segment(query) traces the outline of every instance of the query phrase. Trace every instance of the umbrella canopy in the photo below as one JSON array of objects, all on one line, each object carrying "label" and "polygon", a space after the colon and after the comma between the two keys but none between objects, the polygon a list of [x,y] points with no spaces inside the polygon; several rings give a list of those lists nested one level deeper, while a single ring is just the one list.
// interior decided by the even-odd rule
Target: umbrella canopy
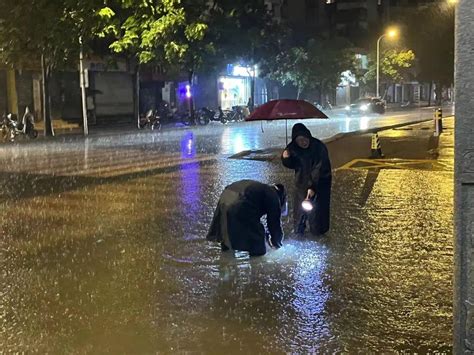
[{"label": "umbrella canopy", "polygon": [[324,119],[328,118],[327,116],[313,105],[306,101],[300,100],[283,99],[281,100],[272,100],[259,107],[249,116],[244,120],[249,121],[295,119]]},{"label": "umbrella canopy", "polygon": [[[261,121],[265,120],[269,121],[274,120],[286,120],[286,141],[288,144],[288,130],[287,119],[327,119],[328,117],[313,105],[308,102],[303,100],[282,99],[280,100],[272,100],[259,107],[249,116],[244,120],[249,121]],[[262,133],[263,131],[263,125],[262,127]]]}]

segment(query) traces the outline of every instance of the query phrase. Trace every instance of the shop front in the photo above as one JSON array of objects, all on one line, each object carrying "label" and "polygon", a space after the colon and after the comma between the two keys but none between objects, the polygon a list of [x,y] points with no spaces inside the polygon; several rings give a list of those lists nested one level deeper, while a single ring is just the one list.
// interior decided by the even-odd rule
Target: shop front
[{"label": "shop front", "polygon": [[218,104],[224,109],[232,109],[233,106],[245,106],[247,105],[252,94],[252,85],[255,85],[255,94],[254,96],[258,105],[262,100],[266,100],[266,98],[261,97],[259,88],[261,87],[260,78],[258,78],[258,71],[256,67],[248,67],[230,64],[227,67],[226,74],[218,77]]},{"label": "shop front", "polygon": [[207,107],[215,109],[220,106],[223,110],[231,110],[235,106],[247,106],[252,95],[252,84],[255,88],[254,96],[255,104],[260,105],[268,101],[268,94],[265,80],[258,78],[258,68],[229,64],[224,71],[217,76],[197,74],[194,78],[192,87],[187,81],[178,82],[176,89],[176,99],[178,108],[184,110],[189,110],[190,99],[192,98],[196,108]]}]

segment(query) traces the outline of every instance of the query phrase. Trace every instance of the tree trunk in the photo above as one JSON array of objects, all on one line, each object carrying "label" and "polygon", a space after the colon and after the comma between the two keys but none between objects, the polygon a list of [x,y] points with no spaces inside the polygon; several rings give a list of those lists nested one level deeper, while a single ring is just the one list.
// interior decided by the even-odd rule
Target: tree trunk
[{"label": "tree trunk", "polygon": [[299,101],[300,97],[302,91],[300,86],[298,84],[297,89],[297,98]]},{"label": "tree trunk", "polygon": [[252,112],[254,111],[255,103],[255,86],[256,82],[255,75],[255,69],[251,78],[251,94],[250,92],[251,100],[251,104],[249,108],[250,112]]},{"label": "tree trunk", "polygon": [[435,91],[436,95],[436,105],[440,106],[442,103],[442,91],[443,87],[442,87],[441,83],[436,83],[436,87]]},{"label": "tree trunk", "polygon": [[322,108],[324,105],[325,98],[324,95],[324,91],[322,83],[320,83],[318,87],[318,102],[321,106]]},{"label": "tree trunk", "polygon": [[428,107],[431,106],[432,93],[433,89],[433,81],[430,81],[429,89],[428,102]]},{"label": "tree trunk", "polygon": [[50,88],[51,66],[46,63],[46,59],[44,55],[41,56],[42,71],[43,93],[43,108],[44,130],[44,136],[54,136],[54,133],[51,116],[51,105]]},{"label": "tree trunk", "polygon": [[80,53],[79,57],[80,67],[80,78],[81,100],[82,105],[83,123],[83,128],[84,136],[87,136],[89,134],[88,125],[87,99],[86,90],[86,82],[84,64],[83,46],[82,37],[79,38],[80,48]]},{"label": "tree trunk", "polygon": [[133,103],[134,101],[134,115],[137,122],[137,126],[140,127],[140,69],[138,64],[136,67],[135,73]]},{"label": "tree trunk", "polygon": [[193,93],[193,84],[194,70],[189,70],[188,75],[188,80],[190,88],[189,103],[189,107],[191,122],[189,123],[194,124],[195,124],[195,111]]}]

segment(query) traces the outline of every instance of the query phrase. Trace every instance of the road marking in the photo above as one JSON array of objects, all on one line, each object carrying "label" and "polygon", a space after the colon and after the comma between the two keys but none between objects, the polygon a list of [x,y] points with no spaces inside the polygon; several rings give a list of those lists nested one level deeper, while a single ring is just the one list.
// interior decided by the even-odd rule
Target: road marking
[{"label": "road marking", "polygon": [[346,170],[350,169],[355,170],[380,169],[398,169],[421,170],[446,170],[446,166],[442,164],[436,160],[416,159],[356,159],[347,163],[336,170]]}]

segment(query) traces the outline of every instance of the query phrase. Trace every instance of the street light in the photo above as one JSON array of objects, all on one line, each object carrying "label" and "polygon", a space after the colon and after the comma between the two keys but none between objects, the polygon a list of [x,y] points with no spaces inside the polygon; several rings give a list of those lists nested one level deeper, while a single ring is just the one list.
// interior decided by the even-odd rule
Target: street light
[{"label": "street light", "polygon": [[399,32],[397,28],[392,28],[387,30],[384,34],[379,37],[377,41],[377,60],[376,87],[376,98],[380,97],[379,89],[380,75],[380,43],[383,38],[387,37],[391,39],[393,39],[397,37]]}]

